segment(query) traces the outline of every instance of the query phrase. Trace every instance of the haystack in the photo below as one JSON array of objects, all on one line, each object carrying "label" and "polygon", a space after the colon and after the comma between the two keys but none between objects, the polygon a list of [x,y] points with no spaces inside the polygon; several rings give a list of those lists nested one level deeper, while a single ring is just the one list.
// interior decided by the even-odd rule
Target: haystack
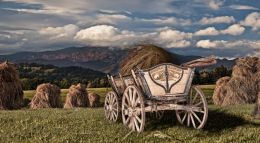
[{"label": "haystack", "polygon": [[[228,78],[226,78],[225,82],[223,82],[223,79],[219,79],[219,81],[217,81],[217,86],[214,93],[213,98],[214,103],[220,105],[232,105],[239,104],[254,103],[256,99],[256,96],[258,92],[258,77],[260,76],[257,76],[260,71],[259,64],[260,64],[260,60],[256,57],[246,57],[244,58],[240,58],[236,61],[236,65],[233,67],[232,74],[231,78],[227,81]],[[224,83],[224,84],[225,85],[218,86],[221,82]]]},{"label": "haystack", "polygon": [[88,99],[88,94],[86,90],[86,86],[84,84],[80,84],[80,83],[76,85],[72,85],[69,89],[69,92],[68,92],[64,106],[64,108],[68,108],[81,107],[87,107]]},{"label": "haystack", "polygon": [[223,77],[219,79],[216,83],[216,86],[214,91],[213,100],[214,104],[219,105],[221,105],[223,101],[224,97],[225,98],[227,90],[225,89],[227,88],[224,88],[230,79],[230,77],[226,77],[228,76],[224,77]]},{"label": "haystack", "polygon": [[257,97],[255,107],[254,114],[256,118],[260,119],[260,90],[257,95]]},{"label": "haystack", "polygon": [[[257,77],[256,80],[257,78],[258,92],[256,98],[255,110],[254,111],[255,118],[260,119],[260,70],[258,70],[258,72],[256,76]],[[257,69],[260,69],[260,65],[259,63]]]},{"label": "haystack", "polygon": [[19,74],[17,70],[16,69],[14,64],[7,62],[5,62],[0,64],[0,109],[18,109],[22,107],[23,101],[23,93],[22,86],[21,82],[19,78]]},{"label": "haystack", "polygon": [[92,92],[88,94],[89,103],[89,107],[98,107],[100,103],[100,96],[97,94],[93,92]]},{"label": "haystack", "polygon": [[130,52],[120,64],[120,73],[123,75],[127,75],[131,74],[131,69],[135,69],[137,68],[142,69],[146,69],[159,64],[162,63],[173,63],[178,64],[178,63],[177,59],[174,59],[174,58],[170,53],[163,49],[159,47],[152,45],[141,45],[139,46],[138,46]]},{"label": "haystack", "polygon": [[45,84],[38,85],[36,91],[36,93],[32,99],[30,104],[30,108],[34,109],[41,108],[57,108],[61,107],[61,101],[60,92],[60,88],[58,86],[48,83],[43,83]]}]

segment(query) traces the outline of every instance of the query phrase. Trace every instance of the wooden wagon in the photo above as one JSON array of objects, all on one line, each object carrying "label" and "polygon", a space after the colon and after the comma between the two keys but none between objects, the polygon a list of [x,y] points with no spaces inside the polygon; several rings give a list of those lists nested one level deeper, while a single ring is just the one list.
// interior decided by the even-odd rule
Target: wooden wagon
[{"label": "wooden wagon", "polygon": [[155,112],[158,118],[161,118],[164,110],[175,110],[176,112],[177,120],[182,124],[199,129],[203,128],[207,120],[208,112],[207,102],[203,92],[197,86],[193,86],[192,82],[194,75],[195,67],[200,66],[204,66],[213,64],[217,61],[213,58],[204,58],[190,62],[189,62],[180,66],[168,63],[157,65],[151,68],[143,70],[138,69],[137,71],[132,70],[132,74],[124,77],[119,74],[118,76],[108,76],[108,78],[113,90],[107,93],[106,95],[104,107],[105,111],[105,115],[108,120],[115,122],[121,117],[124,125],[125,125],[134,131],[141,132],[144,130],[146,118],[146,113],[151,112]]}]

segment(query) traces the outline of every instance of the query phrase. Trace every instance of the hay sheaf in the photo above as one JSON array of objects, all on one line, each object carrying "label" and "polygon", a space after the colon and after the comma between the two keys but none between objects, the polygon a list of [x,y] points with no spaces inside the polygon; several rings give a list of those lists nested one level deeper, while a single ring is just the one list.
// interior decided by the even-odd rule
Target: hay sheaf
[{"label": "hay sheaf", "polygon": [[214,104],[219,105],[221,105],[223,101],[223,100],[225,97],[227,92],[226,88],[224,88],[230,79],[230,77],[223,77],[221,78],[216,82],[216,86],[214,91],[213,100]]},{"label": "hay sheaf", "polygon": [[257,94],[259,92],[259,88],[258,86],[259,82],[260,64],[260,59],[256,57],[247,57],[243,58],[239,58],[236,62],[236,65],[234,66],[232,70],[232,74],[230,79],[220,86],[217,85],[222,82],[222,78],[218,80],[216,84],[216,88],[214,92],[213,97],[214,104],[221,105],[231,105],[240,104],[255,103]]},{"label": "hay sheaf", "polygon": [[45,84],[38,85],[36,91],[36,93],[32,99],[30,104],[30,108],[34,109],[43,108],[57,108],[61,107],[61,101],[60,92],[60,88],[58,86],[48,83],[43,83]]},{"label": "hay sheaf", "polygon": [[97,94],[93,92],[92,92],[88,94],[89,103],[89,107],[98,107],[100,104],[100,96]]},{"label": "hay sheaf", "polygon": [[123,75],[127,75],[131,74],[131,70],[134,69],[138,68],[141,69],[146,69],[152,67],[161,63],[173,63],[177,64],[178,63],[177,59],[174,59],[170,53],[163,49],[159,47],[152,45],[139,45],[131,52],[128,55],[120,64],[120,73]]},{"label": "hay sheaf", "polygon": [[76,85],[72,85],[69,89],[69,91],[66,97],[66,102],[65,100],[64,108],[68,108],[81,107],[87,107],[88,99],[88,94],[86,88],[87,87],[83,84],[80,84],[80,83]]},{"label": "hay sheaf", "polygon": [[19,78],[19,74],[14,64],[13,63],[5,62],[0,64],[0,109],[18,109],[22,107],[23,105],[23,95],[22,84]]}]

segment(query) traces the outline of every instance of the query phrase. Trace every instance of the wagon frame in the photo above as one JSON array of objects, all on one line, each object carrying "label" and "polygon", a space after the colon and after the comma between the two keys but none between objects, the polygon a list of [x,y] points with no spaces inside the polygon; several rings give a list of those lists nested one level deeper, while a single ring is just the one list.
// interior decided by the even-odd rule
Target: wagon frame
[{"label": "wagon frame", "polygon": [[[146,118],[145,114],[149,112],[155,112],[158,119],[162,118],[164,110],[175,110],[177,119],[182,124],[184,124],[189,127],[191,126],[194,128],[199,129],[203,128],[206,123],[208,115],[208,110],[206,98],[200,88],[192,85],[195,69],[193,66],[187,66],[185,65],[179,66],[169,63],[163,63],[148,69],[143,70],[139,69],[132,71],[131,75],[125,76],[117,75],[119,76],[107,76],[110,84],[112,87],[112,91],[108,92],[105,99],[104,110],[105,108],[105,115],[108,120],[115,122],[119,119],[121,114],[123,123],[133,131],[141,132],[144,130]],[[194,62],[190,62],[186,65],[194,65]]]}]

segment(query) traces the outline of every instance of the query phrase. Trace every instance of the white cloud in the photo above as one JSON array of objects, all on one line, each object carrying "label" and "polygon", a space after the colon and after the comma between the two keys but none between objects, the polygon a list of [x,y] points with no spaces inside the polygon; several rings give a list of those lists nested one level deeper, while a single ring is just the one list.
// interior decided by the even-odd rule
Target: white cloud
[{"label": "white cloud", "polygon": [[201,40],[196,43],[197,48],[198,47],[203,48],[210,48],[227,49],[249,49],[247,50],[251,49],[256,51],[259,50],[260,44],[260,40],[250,41],[252,40],[243,40],[231,41],[217,40],[213,41],[209,40]]},{"label": "white cloud", "polygon": [[122,31],[117,28],[114,27],[109,25],[97,25],[79,31],[74,38],[76,40],[90,45],[111,46],[117,46],[122,45],[120,46],[132,44],[138,40],[138,34],[130,31]]},{"label": "white cloud", "polygon": [[215,17],[211,18],[203,17],[199,22],[199,24],[204,25],[218,24],[223,23],[233,23],[235,22],[235,18],[232,16],[218,16],[220,17]]},{"label": "white cloud", "polygon": [[226,29],[225,30],[221,30],[221,33],[224,34],[229,34],[234,36],[239,35],[241,35],[245,30],[245,28],[238,24],[235,24],[230,26]]},{"label": "white cloud", "polygon": [[260,29],[260,12],[254,12],[250,14],[246,16],[246,17],[244,21],[241,21],[241,23],[242,25],[252,27],[252,29],[256,31],[256,30]]},{"label": "white cloud", "polygon": [[59,9],[18,9],[8,8],[4,8],[2,9],[13,11],[28,13],[37,14],[59,14],[63,15],[67,12],[65,10]]},{"label": "white cloud", "polygon": [[69,40],[73,38],[78,31],[79,30],[78,26],[72,24],[68,24],[70,25],[66,25],[61,27],[49,27],[40,29],[39,32],[40,34],[45,36],[49,38],[51,40]]},{"label": "white cloud", "polygon": [[242,5],[231,5],[230,8],[238,10],[260,10],[257,8],[252,6]]},{"label": "white cloud", "polygon": [[0,31],[0,48],[1,50],[5,49],[9,50],[18,48],[18,49],[25,44],[28,40],[29,39],[26,39],[23,32],[21,31],[13,32],[5,31],[7,32]]},{"label": "white cloud", "polygon": [[215,41],[205,40],[201,40],[197,42],[196,45],[197,47],[206,48],[216,48],[220,46],[220,45],[224,45],[222,44],[228,42],[226,41]]},{"label": "white cloud", "polygon": [[185,26],[190,25],[192,24],[191,20],[187,19],[178,18],[172,17],[160,17],[162,18],[150,19],[136,19],[137,21],[148,22],[153,23],[159,25],[178,25]]},{"label": "white cloud", "polygon": [[189,41],[192,37],[192,33],[187,33],[172,29],[166,28],[168,29],[162,29],[158,31],[154,32],[143,33],[118,29],[118,28],[108,25],[97,25],[79,31],[74,38],[74,39],[83,43],[91,45],[110,46],[120,46],[129,45],[137,43],[144,41],[153,41],[160,45],[164,47],[170,48],[179,47],[186,47],[191,45],[191,42]]},{"label": "white cloud", "polygon": [[131,20],[131,18],[121,14],[98,14],[95,21],[96,21],[97,24],[105,24],[103,23],[112,24],[117,24],[119,22],[125,22]]},{"label": "white cloud", "polygon": [[170,47],[168,48],[175,47],[181,48],[186,47],[187,47],[191,45],[191,42],[188,40],[192,38],[192,33],[187,33],[176,30],[170,29],[165,29],[161,31],[160,30],[158,37],[158,39],[156,39],[157,43],[164,45],[166,47]]},{"label": "white cloud", "polygon": [[220,7],[225,3],[223,1],[217,0],[204,0],[204,1],[209,7],[210,8],[214,10],[216,10],[220,9]]},{"label": "white cloud", "polygon": [[201,30],[200,30],[196,32],[195,31],[195,35],[199,36],[210,35],[219,35],[219,31],[214,28],[216,27],[208,27],[208,28]]},{"label": "white cloud", "polygon": [[245,28],[242,26],[238,24],[234,24],[232,25],[227,28],[223,30],[218,30],[214,28],[216,27],[209,27],[205,29],[201,30],[200,30],[196,32],[195,33],[196,36],[208,36],[206,35],[213,36],[223,34],[223,35],[227,34],[235,36],[240,35],[245,31]]}]

